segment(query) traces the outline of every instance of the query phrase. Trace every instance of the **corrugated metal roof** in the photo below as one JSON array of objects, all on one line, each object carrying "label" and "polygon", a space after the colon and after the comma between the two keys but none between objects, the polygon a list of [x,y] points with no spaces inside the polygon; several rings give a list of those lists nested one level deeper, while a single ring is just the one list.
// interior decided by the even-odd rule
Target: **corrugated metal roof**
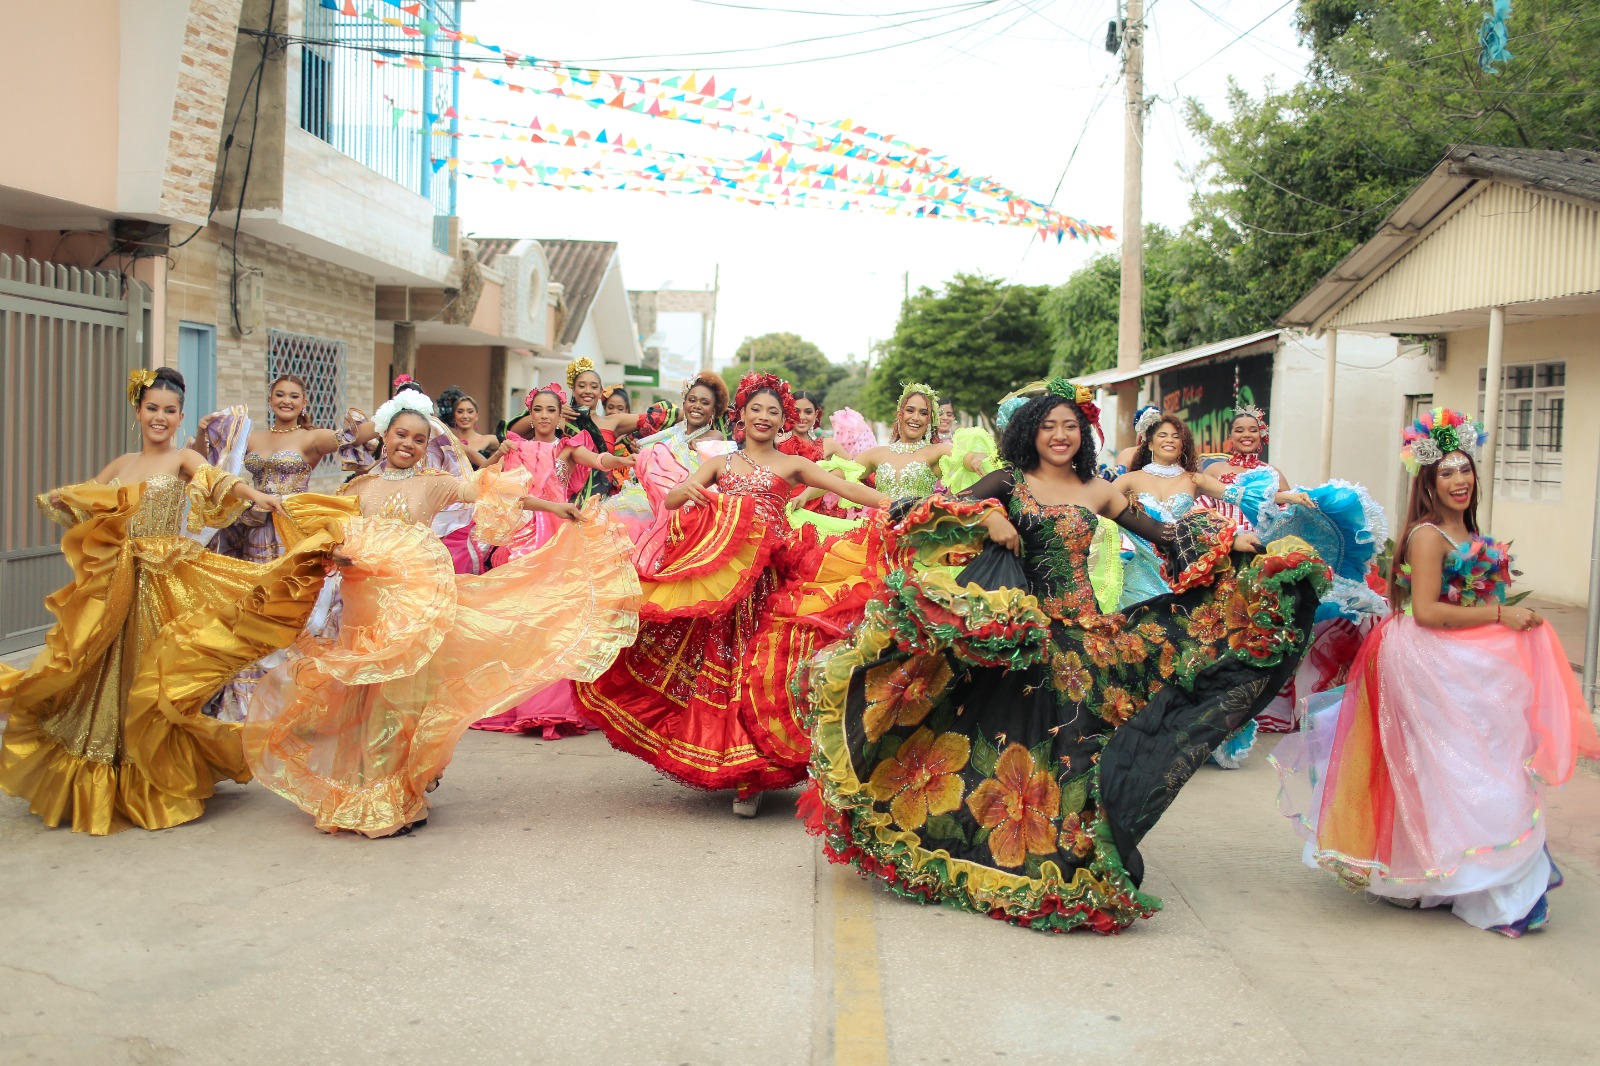
[{"label": "corrugated metal roof", "polygon": [[1076,384],[1096,388],[1120,384],[1181,366],[1230,353],[1275,339],[1283,333],[1283,329],[1269,329],[1248,335],[1212,343],[1146,360],[1135,370],[1126,372],[1115,369],[1098,372],[1075,380]]},{"label": "corrugated metal roof", "polygon": [[[1555,236],[1564,246],[1588,240],[1569,229],[1573,220],[1586,217],[1588,203],[1600,210],[1600,154],[1581,151],[1555,151],[1465,145],[1454,148],[1384,221],[1371,238],[1350,252],[1278,320],[1281,325],[1320,332],[1331,327],[1429,331],[1428,323],[1418,323],[1414,314],[1406,321],[1344,315],[1345,310],[1437,230],[1454,223],[1454,217],[1489,185],[1503,186],[1507,195],[1520,200],[1519,212],[1532,213],[1536,203],[1565,207],[1560,220],[1538,227],[1543,241]],[[1466,257],[1439,264],[1439,273],[1463,270],[1502,280],[1511,277],[1502,260],[1511,250],[1485,236]],[[1548,294],[1513,296],[1502,293],[1487,297],[1457,294],[1460,298],[1489,300],[1449,310],[1478,310],[1490,304],[1555,297],[1554,290]],[[1494,239],[1510,239],[1520,244],[1532,239],[1533,227],[1503,225],[1482,227],[1494,231]],[[1575,250],[1560,261],[1580,265],[1588,251]],[[1554,289],[1575,290],[1565,281]]]},{"label": "corrugated metal roof", "polygon": [[589,310],[618,247],[616,242],[570,240],[542,240],[538,241],[544,250],[550,267],[550,280],[562,285],[566,314],[561,333],[557,340],[558,346],[564,349],[576,342]]}]

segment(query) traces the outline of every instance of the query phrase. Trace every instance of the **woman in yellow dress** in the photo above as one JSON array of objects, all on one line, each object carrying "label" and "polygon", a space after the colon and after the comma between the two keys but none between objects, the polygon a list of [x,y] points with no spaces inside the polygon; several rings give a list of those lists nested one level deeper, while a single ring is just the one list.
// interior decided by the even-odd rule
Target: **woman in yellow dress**
[{"label": "woman in yellow dress", "polygon": [[[10,715],[0,746],[0,789],[25,799],[44,823],[102,836],[131,826],[159,830],[197,819],[219,780],[248,781],[239,726],[204,716],[205,703],[243,667],[292,642],[313,609],[348,504],[309,493],[284,501],[206,463],[199,453],[175,445],[183,415],[184,379],[173,369],[134,371],[128,384],[143,447],[114,460],[90,482],[59,488],[38,498],[41,512],[68,529],[61,542],[73,579],[46,601],[58,620],[37,659],[23,672],[0,666],[0,715]],[[251,503],[272,513],[287,534],[287,553],[269,563],[253,563],[209,552],[183,532],[227,526]]]},{"label": "woman in yellow dress", "polygon": [[[529,470],[501,471],[498,461],[465,478],[425,466],[430,443],[432,401],[416,391],[402,391],[381,407],[372,420],[382,435],[383,462],[340,490],[359,505],[359,516],[347,522],[326,622],[319,618],[256,686],[244,727],[245,754],[256,780],[304,809],[323,832],[351,831],[372,838],[404,834],[426,822],[433,792],[466,728],[558,680],[593,681],[637,635],[641,591],[627,535],[592,502],[586,509],[529,494]],[[470,503],[476,536],[488,545],[506,542],[535,510],[568,518],[542,545],[480,575],[459,574],[431,523],[440,510]]]}]

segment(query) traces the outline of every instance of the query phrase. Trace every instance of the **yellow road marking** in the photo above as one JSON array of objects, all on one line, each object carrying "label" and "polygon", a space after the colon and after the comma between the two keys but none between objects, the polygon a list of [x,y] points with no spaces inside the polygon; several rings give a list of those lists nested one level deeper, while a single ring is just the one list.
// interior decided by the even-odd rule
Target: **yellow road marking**
[{"label": "yellow road marking", "polygon": [[888,1066],[889,1058],[876,928],[874,887],[851,867],[830,865],[833,914],[833,1061],[836,1066]]}]

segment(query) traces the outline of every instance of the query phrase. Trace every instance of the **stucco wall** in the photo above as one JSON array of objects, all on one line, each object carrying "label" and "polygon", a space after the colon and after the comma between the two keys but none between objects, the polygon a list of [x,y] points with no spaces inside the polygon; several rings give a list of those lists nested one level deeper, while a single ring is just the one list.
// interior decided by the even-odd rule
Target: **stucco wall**
[{"label": "stucco wall", "polygon": [[[1525,501],[1502,496],[1495,501],[1490,536],[1512,541],[1518,568],[1524,572],[1518,586],[1559,602],[1577,604],[1587,602],[1597,457],[1600,452],[1600,420],[1591,415],[1600,403],[1600,316],[1588,315],[1507,325],[1502,358],[1506,364],[1564,359],[1567,363],[1563,482],[1560,500]],[[1487,365],[1487,329],[1477,329],[1447,334],[1447,362],[1436,383],[1435,398],[1440,404],[1473,412],[1477,410],[1478,372]]]},{"label": "stucco wall", "polygon": [[[1401,519],[1408,486],[1397,458],[1407,396],[1433,392],[1433,378],[1424,349],[1389,336],[1341,332],[1338,339],[1332,477],[1362,484],[1387,511],[1392,526]],[[1319,481],[1327,336],[1317,338],[1291,333],[1283,336],[1275,362],[1272,389],[1270,458],[1292,482],[1309,485]]]},{"label": "stucco wall", "polygon": [[489,403],[489,348],[481,346],[425,345],[418,348],[416,377],[428,394],[436,398],[449,386],[457,386],[476,400],[480,411],[479,432],[492,432],[499,415],[490,416],[490,409],[499,405]]}]

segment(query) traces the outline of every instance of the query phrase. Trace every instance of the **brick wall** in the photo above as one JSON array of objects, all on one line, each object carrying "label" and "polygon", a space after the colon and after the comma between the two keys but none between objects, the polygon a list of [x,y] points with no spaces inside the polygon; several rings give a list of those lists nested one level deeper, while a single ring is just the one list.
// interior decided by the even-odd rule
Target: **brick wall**
[{"label": "brick wall", "polygon": [[209,217],[217,158],[224,135],[225,109],[236,48],[241,0],[191,0],[182,48],[175,101],[167,148],[167,164],[162,183],[160,212],[198,225]]}]

